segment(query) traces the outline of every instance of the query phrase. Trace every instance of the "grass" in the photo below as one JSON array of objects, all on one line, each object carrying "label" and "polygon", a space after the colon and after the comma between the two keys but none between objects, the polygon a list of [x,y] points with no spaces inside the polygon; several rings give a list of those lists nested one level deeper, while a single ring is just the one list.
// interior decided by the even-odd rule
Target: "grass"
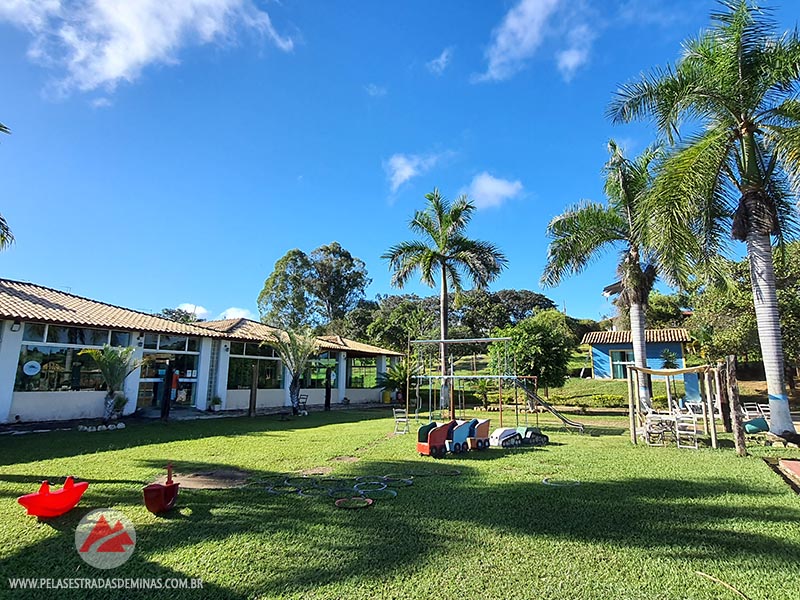
[{"label": "grass", "polygon": [[[10,598],[6,577],[201,577],[205,583],[203,593],[189,590],[147,596],[178,598],[397,598],[720,599],[736,597],[721,586],[694,573],[701,570],[732,585],[751,598],[800,598],[800,498],[756,456],[738,460],[731,449],[695,451],[630,446],[621,416],[584,416],[594,435],[577,435],[549,429],[552,445],[541,449],[493,450],[437,461],[416,455],[413,435],[392,436],[388,410],[354,411],[319,413],[287,423],[266,417],[130,425],[125,431],[84,434],[70,431],[0,438],[0,594]],[[268,495],[258,483],[234,490],[182,490],[178,509],[164,518],[149,514],[141,502],[141,486],[157,477],[168,460],[180,471],[204,471],[224,467],[244,469],[257,479],[319,466],[333,466],[335,476],[418,472],[414,485],[364,511],[337,510],[328,500]],[[96,507],[112,507],[125,512],[137,528],[137,547],[130,561],[109,573],[83,565],[73,546],[74,528],[83,514]],[[60,482],[67,473],[92,482],[79,508],[47,524],[25,516],[14,497],[34,490],[42,478]],[[120,597],[111,592],[64,590],[53,598]],[[578,479],[580,487],[559,488],[542,485],[543,477]],[[361,459],[348,464],[330,460],[345,455]],[[444,476],[455,467],[461,476]]]}]

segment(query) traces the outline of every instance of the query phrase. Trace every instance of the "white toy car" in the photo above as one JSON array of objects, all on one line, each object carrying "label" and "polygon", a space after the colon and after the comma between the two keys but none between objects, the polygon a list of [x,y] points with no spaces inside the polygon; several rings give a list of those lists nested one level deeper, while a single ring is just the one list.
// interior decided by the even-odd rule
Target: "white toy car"
[{"label": "white toy car", "polygon": [[504,448],[518,446],[523,442],[521,436],[517,430],[513,428],[499,428],[493,431],[489,439],[490,446],[497,447],[502,447]]}]

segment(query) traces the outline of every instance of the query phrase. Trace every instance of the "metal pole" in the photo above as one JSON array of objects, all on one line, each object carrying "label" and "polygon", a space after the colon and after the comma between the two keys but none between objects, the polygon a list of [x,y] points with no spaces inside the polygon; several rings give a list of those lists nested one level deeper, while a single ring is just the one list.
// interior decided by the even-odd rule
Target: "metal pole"
[{"label": "metal pole", "polygon": [[629,414],[629,423],[631,443],[635,445],[637,444],[636,417],[636,409],[634,400],[633,385],[633,371],[629,368],[627,371],[628,404]]}]

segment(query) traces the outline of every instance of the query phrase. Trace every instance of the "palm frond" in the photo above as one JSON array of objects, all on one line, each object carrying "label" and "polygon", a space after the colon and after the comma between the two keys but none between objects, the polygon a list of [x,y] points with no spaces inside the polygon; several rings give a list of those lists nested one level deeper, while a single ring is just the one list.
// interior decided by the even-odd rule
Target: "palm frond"
[{"label": "palm frond", "polygon": [[304,371],[305,367],[310,359],[318,350],[319,345],[317,339],[307,330],[287,330],[277,335],[274,339],[264,343],[274,349],[280,358],[284,366],[291,373],[293,377],[298,376]]},{"label": "palm frond", "polygon": [[548,249],[547,262],[541,280],[543,285],[552,287],[558,285],[567,274],[579,274],[589,264],[616,243],[627,241],[630,230],[628,222],[619,212],[610,207],[587,201],[568,208],[564,213],[554,218],[547,227],[547,234],[551,241]]},{"label": "palm frond", "polygon": [[13,234],[5,218],[0,214],[0,250],[6,249],[14,243],[15,239]]},{"label": "palm frond", "polygon": [[476,287],[483,288],[496,279],[509,262],[497,246],[489,242],[469,239],[461,235],[456,235],[450,239],[448,258],[451,264],[457,269],[466,273]]},{"label": "palm frond", "polygon": [[418,240],[402,242],[391,247],[381,258],[389,261],[390,268],[393,272],[392,279],[392,285],[400,288],[404,287],[410,277],[418,271],[424,283],[430,286],[435,285],[435,274],[433,269],[438,255],[436,251],[423,242]]},{"label": "palm frond", "polygon": [[0,133],[6,134],[10,135],[11,133],[10,129],[2,123],[0,123]]},{"label": "palm frond", "polygon": [[710,268],[712,255],[727,248],[727,227],[735,205],[734,188],[724,173],[734,145],[726,129],[721,128],[708,131],[701,135],[690,138],[680,147],[668,155],[659,163],[651,194],[645,196],[637,214],[636,226],[646,247],[653,251],[665,277],[673,285],[684,283],[694,264],[698,263]]}]

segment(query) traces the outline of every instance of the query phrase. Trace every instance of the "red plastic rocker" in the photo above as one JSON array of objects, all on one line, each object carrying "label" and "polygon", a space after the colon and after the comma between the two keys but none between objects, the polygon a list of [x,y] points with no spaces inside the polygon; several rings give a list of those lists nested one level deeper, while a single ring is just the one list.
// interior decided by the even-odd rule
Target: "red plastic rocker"
[{"label": "red plastic rocker", "polygon": [[72,476],[68,476],[62,488],[51,492],[49,482],[43,481],[38,492],[19,497],[18,502],[27,509],[27,514],[43,518],[52,518],[60,516],[68,512],[78,504],[89,483],[85,482],[75,483]]},{"label": "red plastic rocker", "polygon": [[452,430],[456,425],[456,421],[451,421],[440,425],[426,426],[420,428],[417,446],[417,451],[422,455],[429,455],[433,457],[442,457],[446,452],[446,442],[452,435]]},{"label": "red plastic rocker", "polygon": [[161,484],[155,483],[145,486],[143,490],[144,501],[147,509],[154,514],[163,513],[168,511],[173,508],[176,502],[179,489],[179,483],[173,482],[172,475],[172,464],[170,463],[167,467],[168,474],[166,484]]}]

